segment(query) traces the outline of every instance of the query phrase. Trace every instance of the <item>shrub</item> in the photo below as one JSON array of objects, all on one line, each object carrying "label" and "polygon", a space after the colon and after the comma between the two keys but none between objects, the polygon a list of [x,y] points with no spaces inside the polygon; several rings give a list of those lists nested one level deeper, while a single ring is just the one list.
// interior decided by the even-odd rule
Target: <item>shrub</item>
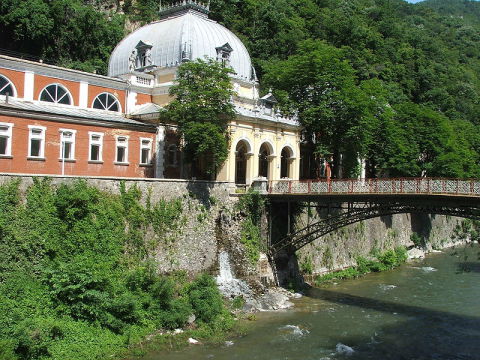
[{"label": "shrub", "polygon": [[259,258],[262,244],[260,231],[259,227],[254,224],[249,217],[242,222],[241,227],[241,236],[240,241],[245,247],[246,253],[248,258],[252,264],[256,264]]},{"label": "shrub", "polygon": [[357,269],[360,274],[366,274],[372,271],[372,269],[375,265],[375,261],[366,259],[366,258],[359,256],[356,259],[357,265]]},{"label": "shrub", "polygon": [[149,260],[151,247],[146,235],[151,230],[168,232],[180,225],[179,221],[182,210],[182,200],[164,201],[145,207],[140,203],[141,194],[137,187],[126,188],[122,182],[120,195],[104,193],[90,186],[84,181],[77,181],[70,185],[61,185],[56,191],[48,179],[34,179],[33,185],[27,190],[25,203],[20,201],[18,181],[0,186],[0,359],[10,360],[51,358],[92,360],[107,358],[124,346],[139,341],[159,327],[171,329],[183,326],[194,311],[203,327],[217,327],[223,311],[222,299],[212,278],[200,277],[190,285],[186,285],[186,275],[158,276],[156,261]]},{"label": "shrub", "polygon": [[192,306],[187,298],[179,297],[169,303],[168,307],[159,312],[159,318],[161,326],[168,329],[173,329],[181,327],[185,325],[189,317],[193,312]]},{"label": "shrub", "polygon": [[61,328],[55,319],[39,317],[41,318],[36,318],[26,319],[16,327],[14,336],[15,342],[14,349],[14,353],[18,355],[21,359],[37,359],[50,356],[49,347],[54,341],[63,338],[63,333]]},{"label": "shrub", "polygon": [[115,332],[120,333],[125,329],[127,325],[138,323],[141,319],[138,299],[131,293],[126,292],[115,296],[106,302],[104,317],[101,322],[105,326]]},{"label": "shrub", "polygon": [[73,185],[60,185],[56,192],[55,201],[55,206],[56,206],[59,218],[70,226],[90,215],[95,204],[98,203],[100,194],[98,190],[95,188],[88,186],[85,180],[76,180]]},{"label": "shrub", "polygon": [[247,193],[239,198],[239,200],[236,205],[236,209],[246,215],[250,218],[253,224],[258,225],[260,224],[260,219],[265,207],[265,201],[261,194],[257,191],[249,189]]},{"label": "shrub", "polygon": [[310,256],[306,256],[300,264],[300,269],[303,273],[308,274],[312,274],[313,272],[313,264],[312,259]]},{"label": "shrub", "polygon": [[18,358],[14,351],[15,349],[15,342],[11,339],[0,340],[0,359],[5,360],[17,360]]},{"label": "shrub", "polygon": [[316,277],[315,284],[320,285],[335,280],[354,278],[372,272],[379,272],[395,268],[407,260],[407,253],[405,247],[398,247],[393,250],[388,250],[383,253],[376,251],[373,252],[378,260],[369,260],[360,256],[356,258],[357,266],[352,267],[342,270]]},{"label": "shrub", "polygon": [[48,287],[51,295],[52,300],[57,306],[57,310],[66,315],[70,315],[75,319],[81,319],[93,322],[99,321],[105,319],[104,309],[108,301],[112,295],[112,287],[110,281],[106,276],[106,270],[95,269],[92,264],[84,263],[81,259],[76,259],[70,263],[61,263],[57,266],[46,270],[44,280]]},{"label": "shrub", "polygon": [[177,229],[179,225],[179,221],[183,212],[183,208],[181,199],[177,199],[170,201],[160,199],[157,204],[154,205],[150,213],[150,218],[155,232],[158,237],[162,238],[165,232],[171,231]]},{"label": "shrub", "polygon": [[214,278],[208,275],[204,274],[193,281],[188,290],[189,299],[197,319],[202,322],[207,323],[212,321],[223,312],[223,299],[217,287]]},{"label": "shrub", "polygon": [[151,261],[146,261],[134,269],[129,272],[126,277],[126,284],[129,289],[133,291],[143,291],[147,292],[150,288],[155,282],[158,275],[156,274],[155,263]]},{"label": "shrub", "polygon": [[413,232],[410,237],[410,240],[414,243],[415,247],[421,248],[425,247],[426,243],[424,238],[417,233],[415,232]]},{"label": "shrub", "polygon": [[171,278],[165,277],[158,277],[152,285],[149,290],[149,292],[157,305],[162,309],[168,309],[172,302],[174,298],[175,292],[175,284]]}]

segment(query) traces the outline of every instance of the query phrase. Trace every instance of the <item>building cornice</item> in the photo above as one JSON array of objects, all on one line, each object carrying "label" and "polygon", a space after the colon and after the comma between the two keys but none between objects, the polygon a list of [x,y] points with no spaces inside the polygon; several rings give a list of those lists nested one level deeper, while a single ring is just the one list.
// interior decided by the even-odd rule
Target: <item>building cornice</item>
[{"label": "building cornice", "polygon": [[77,117],[32,111],[7,108],[0,106],[0,115],[20,118],[24,118],[57,122],[74,124],[98,126],[110,128],[116,128],[134,130],[138,130],[146,132],[155,133],[156,131],[156,127],[150,124],[135,124],[110,121],[104,121]]},{"label": "building cornice", "polygon": [[[69,69],[56,66],[8,56],[0,55],[0,67],[11,70],[25,72],[29,71],[39,75],[70,81],[78,83],[82,82],[86,82],[90,85],[104,87],[119,90],[126,90],[129,85],[126,80],[95,74],[89,73],[77,70]],[[149,89],[138,86],[130,85],[130,89],[139,92],[149,93]]]}]

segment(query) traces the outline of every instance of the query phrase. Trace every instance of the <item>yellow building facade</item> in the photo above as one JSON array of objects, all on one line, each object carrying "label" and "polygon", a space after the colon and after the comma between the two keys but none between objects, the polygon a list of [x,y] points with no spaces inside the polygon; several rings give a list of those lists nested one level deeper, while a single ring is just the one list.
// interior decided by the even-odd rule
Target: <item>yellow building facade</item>
[{"label": "yellow building facade", "polygon": [[[141,120],[158,118],[158,111],[172,100],[169,94],[169,89],[175,82],[176,71],[181,63],[201,58],[212,58],[233,69],[232,84],[236,95],[233,100],[237,116],[228,126],[230,148],[228,158],[218,173],[215,180],[232,182],[241,185],[249,185],[256,179],[278,180],[284,178],[298,180],[300,163],[300,127],[295,119],[282,117],[275,109],[276,101],[271,92],[260,98],[257,79],[248,52],[243,43],[225,27],[208,18],[208,7],[192,0],[185,0],[173,7],[161,9],[161,19],[138,29],[121,41],[113,52],[109,64],[109,76],[120,78],[137,86],[148,88],[151,95],[151,103],[131,107],[129,116],[135,119]],[[158,126],[156,158],[156,177],[176,177],[191,178],[196,176],[181,161],[177,161],[176,147],[181,148],[181,142],[170,135],[174,124],[168,128],[162,125]],[[131,91],[130,97],[137,96]]]}]

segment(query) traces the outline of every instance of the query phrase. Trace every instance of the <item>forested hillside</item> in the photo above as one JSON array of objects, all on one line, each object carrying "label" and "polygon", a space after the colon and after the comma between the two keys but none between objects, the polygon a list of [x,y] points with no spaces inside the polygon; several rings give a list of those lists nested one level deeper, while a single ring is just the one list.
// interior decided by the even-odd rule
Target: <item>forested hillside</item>
[{"label": "forested hillside", "polygon": [[457,17],[465,20],[468,25],[468,23],[475,24],[480,24],[480,7],[477,0],[474,1],[470,0],[428,0],[423,2],[419,5],[427,7],[433,9],[438,13],[445,16],[452,17]]},{"label": "forested hillside", "polygon": [[[315,143],[316,154],[320,157],[333,154],[335,167],[344,153],[344,176],[354,176],[358,171],[356,157],[367,158],[369,176],[435,176],[480,177],[479,99],[480,89],[480,25],[479,20],[480,2],[459,0],[431,0],[414,5],[398,0],[212,0],[210,17],[231,29],[244,41],[252,56],[263,91],[272,86],[284,112],[296,113]],[[121,7],[115,2],[90,2],[86,5],[77,0],[5,0],[0,3],[0,25],[6,29],[0,43],[1,48],[14,49],[53,60],[62,65],[105,73],[109,53],[124,34],[125,25],[146,23],[157,18],[158,0],[127,0]]]}]

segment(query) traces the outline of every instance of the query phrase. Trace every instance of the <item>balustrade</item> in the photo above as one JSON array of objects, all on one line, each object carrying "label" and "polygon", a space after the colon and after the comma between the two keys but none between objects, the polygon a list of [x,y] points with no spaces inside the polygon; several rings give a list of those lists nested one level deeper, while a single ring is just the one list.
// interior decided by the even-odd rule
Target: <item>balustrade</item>
[{"label": "balustrade", "polygon": [[269,181],[268,192],[272,194],[379,194],[439,194],[480,196],[480,180],[445,179],[431,178],[418,178],[384,179],[353,179],[319,180],[287,180]]}]

